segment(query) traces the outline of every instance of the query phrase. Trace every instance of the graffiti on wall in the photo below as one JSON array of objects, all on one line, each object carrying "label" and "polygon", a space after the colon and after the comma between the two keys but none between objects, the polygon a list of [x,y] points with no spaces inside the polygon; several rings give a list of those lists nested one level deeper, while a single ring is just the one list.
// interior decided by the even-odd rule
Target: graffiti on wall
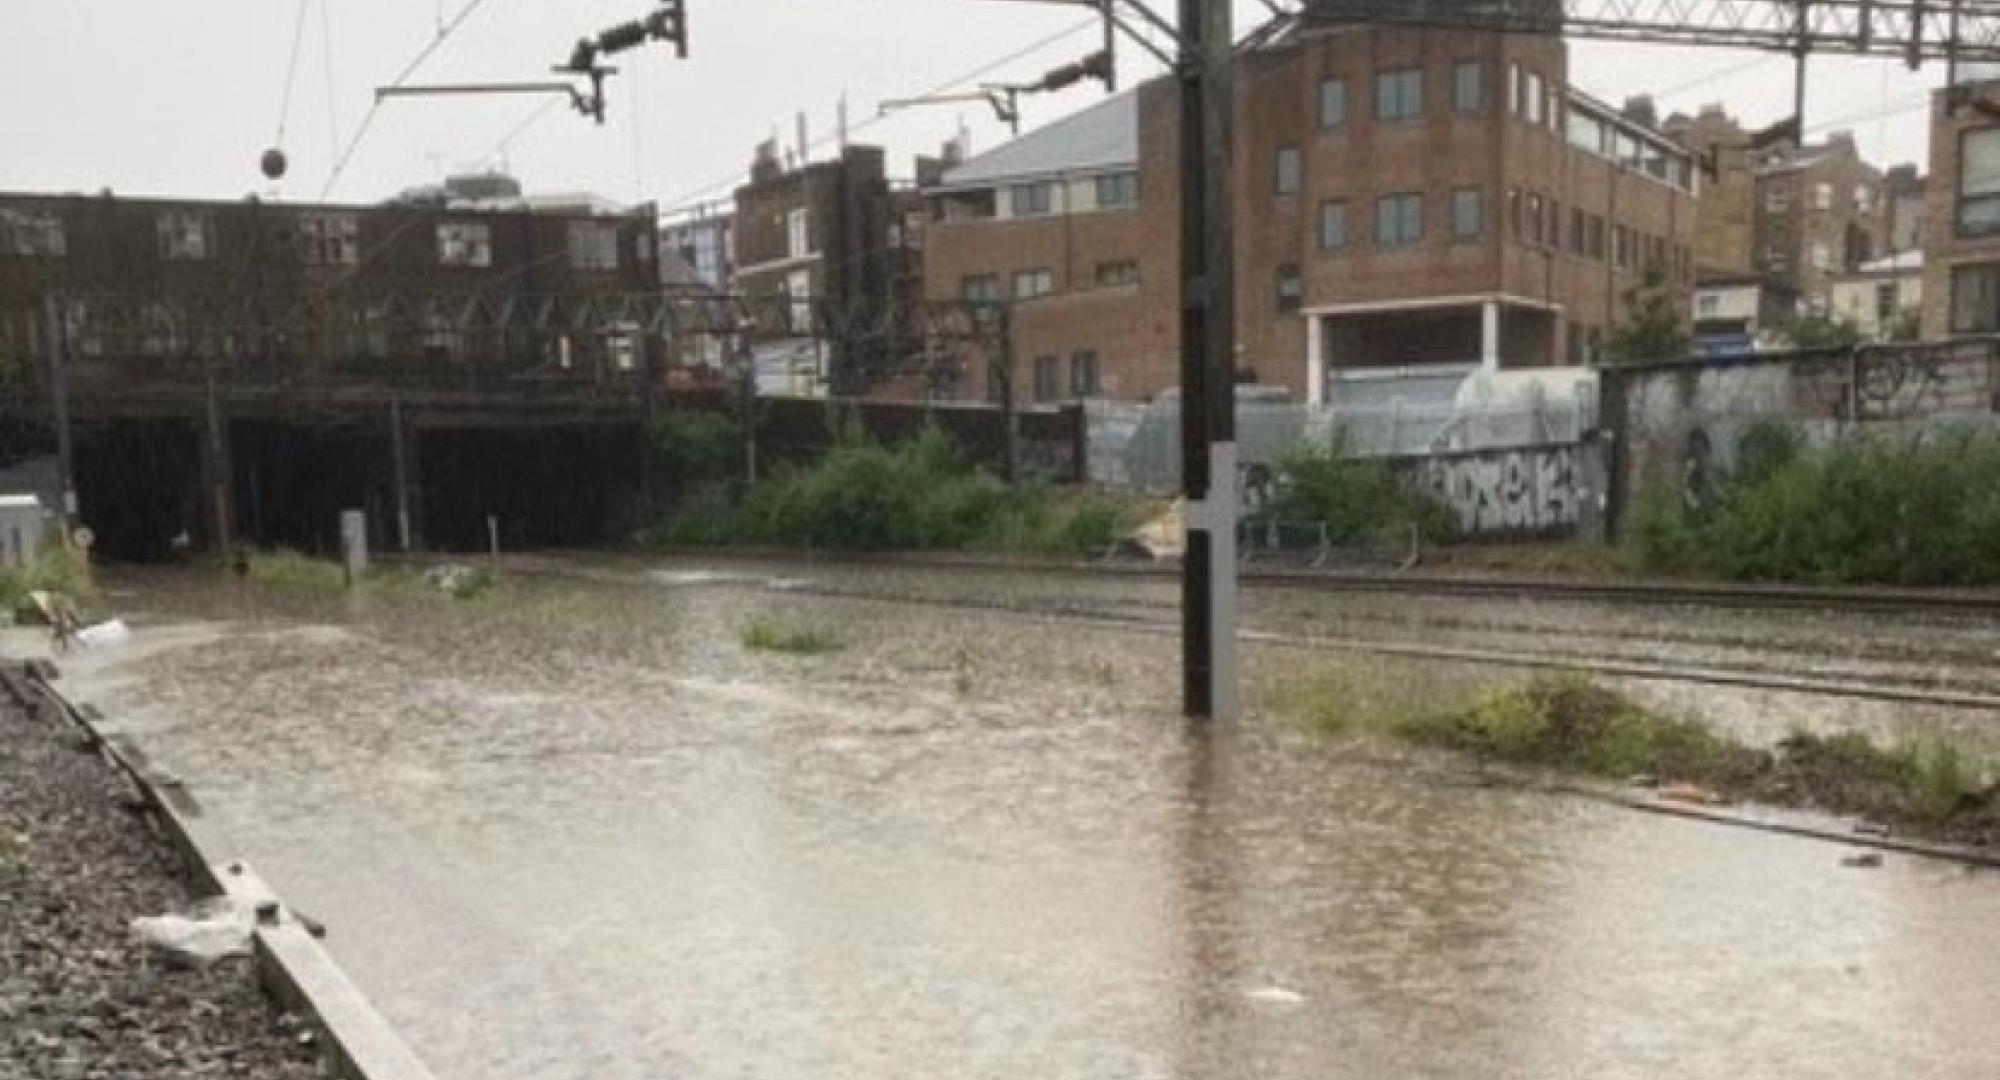
[{"label": "graffiti on wall", "polygon": [[1578,528],[1583,498],[1574,447],[1565,445],[1488,451],[1426,457],[1409,463],[1416,486],[1439,497],[1457,513],[1462,530],[1469,536],[1564,533]]}]

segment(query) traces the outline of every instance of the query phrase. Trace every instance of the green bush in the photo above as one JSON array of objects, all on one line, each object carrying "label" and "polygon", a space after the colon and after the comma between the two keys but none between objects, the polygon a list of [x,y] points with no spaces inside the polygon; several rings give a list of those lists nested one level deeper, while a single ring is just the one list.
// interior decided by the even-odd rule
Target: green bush
[{"label": "green bush", "polygon": [[971,464],[942,433],[932,430],[894,447],[854,441],[843,443],[812,466],[784,466],[746,491],[719,482],[697,489],[667,520],[641,534],[643,543],[696,546],[761,544],[855,551],[978,549],[1063,554],[1083,553],[1107,547],[1132,521],[1137,500],[1092,493],[1064,493],[1036,483],[1011,486]]},{"label": "green bush", "polygon": [[95,600],[96,593],[89,571],[86,555],[75,549],[53,541],[41,546],[31,560],[21,567],[0,567],[0,613],[14,614],[27,605],[29,593],[39,591],[61,594],[80,605]]},{"label": "green bush", "polygon": [[1350,455],[1344,438],[1336,438],[1328,445],[1301,443],[1281,459],[1272,493],[1252,520],[1312,523],[1325,526],[1330,543],[1348,545],[1381,542],[1406,543],[1413,527],[1423,541],[1443,544],[1457,537],[1458,517],[1445,503],[1404,483],[1386,463]]},{"label": "green bush", "polygon": [[1691,500],[1675,483],[1653,483],[1635,508],[1631,536],[1643,563],[1653,570],[1706,573],[1733,579],[1847,584],[1972,585],[2000,583],[2000,440],[1985,436],[1946,436],[1910,441],[1856,440],[1820,453],[1806,453],[1796,434],[1766,425],[1744,433],[1734,470],[1700,500]]},{"label": "green bush", "polygon": [[652,432],[653,446],[681,490],[690,491],[740,473],[744,447],[743,429],[732,417],[716,411],[688,409],[672,411],[655,423]]}]

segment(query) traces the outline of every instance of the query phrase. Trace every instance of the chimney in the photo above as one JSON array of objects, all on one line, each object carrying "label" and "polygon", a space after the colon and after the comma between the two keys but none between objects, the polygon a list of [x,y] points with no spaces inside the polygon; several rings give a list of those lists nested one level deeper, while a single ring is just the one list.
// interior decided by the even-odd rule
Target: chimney
[{"label": "chimney", "polygon": [[1658,124],[1657,106],[1651,95],[1635,95],[1627,97],[1621,112],[1624,118],[1634,123],[1650,128],[1656,128]]},{"label": "chimney", "polygon": [[773,179],[782,172],[776,138],[772,138],[759,143],[756,147],[750,172],[752,183],[761,183]]}]

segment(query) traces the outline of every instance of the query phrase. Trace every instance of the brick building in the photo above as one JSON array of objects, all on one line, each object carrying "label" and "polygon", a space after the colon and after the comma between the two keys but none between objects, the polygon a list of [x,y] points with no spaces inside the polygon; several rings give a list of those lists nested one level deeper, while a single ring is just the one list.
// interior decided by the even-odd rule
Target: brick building
[{"label": "brick building", "polygon": [[[459,200],[425,199],[413,205],[357,206],[0,193],[0,353],[33,354],[33,306],[44,292],[65,295],[73,345],[85,356],[126,352],[172,357],[187,349],[194,331],[226,309],[237,326],[265,319],[284,330],[283,352],[328,362],[458,359],[473,353],[522,348],[526,339],[480,342],[480,329],[540,311],[546,317],[591,295],[652,292],[657,281],[651,207],[620,215],[491,208]],[[635,362],[631,345],[577,339],[564,343],[556,363],[573,367],[603,355],[628,368]],[[301,311],[338,309],[338,323],[305,328],[293,322]],[[113,306],[128,316],[135,303],[143,307],[142,325],[108,323]]]},{"label": "brick building", "polygon": [[[1557,37],[1375,27],[1311,26],[1239,58],[1235,166],[1238,368],[1317,401],[1384,370],[1546,366],[1589,362],[1644,268],[1656,263],[1681,290],[1692,280],[1695,182],[1686,150],[1567,85],[1567,46]],[[1012,298],[1013,383],[1040,401],[1073,396],[1150,397],[1177,383],[1176,95],[1171,81],[1156,80],[965,163],[929,189],[934,209],[924,276],[930,297]]]},{"label": "brick building", "polygon": [[1888,257],[1923,250],[1927,181],[1915,164],[1906,163],[1893,167],[1884,174],[1884,218],[1880,252]]},{"label": "brick building", "polygon": [[787,168],[780,164],[774,144],[760,146],[748,183],[735,192],[734,241],[735,289],[752,302],[788,301],[791,312],[789,335],[758,344],[760,370],[777,373],[764,381],[767,389],[787,393],[860,395],[897,363],[884,344],[838,332],[840,327],[871,324],[921,292],[922,204],[911,185],[892,185],[885,173],[883,151],[875,147],[847,146],[836,158]]},{"label": "brick building", "polygon": [[[1967,82],[1935,92],[1931,101],[1930,167],[1924,228],[1925,252],[1922,331],[1927,340],[1951,335],[2000,333],[2000,81]],[[1973,69],[1978,74],[1994,74],[1983,69]]]},{"label": "brick building", "polygon": [[1828,313],[1834,279],[1875,258],[1884,234],[1885,211],[1881,171],[1861,158],[1850,133],[1838,132],[1819,144],[1775,146],[1765,152],[1755,168],[1756,214],[1752,258],[1756,269],[1788,284],[1808,311]]},{"label": "brick building", "polygon": [[1693,117],[1677,113],[1665,120],[1663,130],[1694,153],[1702,180],[1695,246],[1697,273],[1721,279],[1736,279],[1756,272],[1756,164],[1782,139],[1790,139],[1791,124],[1783,123],[1762,131],[1747,131],[1719,104],[1707,104]]}]

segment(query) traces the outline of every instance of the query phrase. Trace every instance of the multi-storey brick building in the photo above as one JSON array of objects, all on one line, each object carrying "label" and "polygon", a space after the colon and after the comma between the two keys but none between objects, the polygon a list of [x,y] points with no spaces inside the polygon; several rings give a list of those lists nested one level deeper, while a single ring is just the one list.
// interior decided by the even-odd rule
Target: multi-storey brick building
[{"label": "multi-storey brick building", "polygon": [[[576,498],[575,476],[632,477],[645,405],[654,398],[657,336],[644,307],[658,298],[653,208],[618,214],[498,209],[431,192],[412,205],[358,206],[0,194],[0,460],[53,453],[61,430],[74,428],[74,477],[84,517],[112,555],[157,555],[180,533],[226,544],[231,535],[305,547],[327,544],[339,509],[366,508],[378,544],[484,544],[489,513],[511,541],[574,542],[611,535],[620,523],[612,498]],[[68,408],[57,410],[49,387],[62,371]]]},{"label": "multi-storey brick building", "polygon": [[[1930,178],[1927,188],[1922,330],[1927,339],[1951,335],[2000,333],[2000,81],[1965,82],[1933,93],[1930,126]],[[2000,73],[1977,69],[1977,74],[1988,76]]]},{"label": "multi-storey brick building", "polygon": [[1885,218],[1881,172],[1861,157],[1850,133],[1839,132],[1820,143],[1803,146],[1781,145],[1765,151],[1755,169],[1756,211],[1753,258],[1756,269],[1788,284],[1807,310],[1825,315],[1830,309],[1831,288],[1835,278],[1875,258]]},{"label": "multi-storey brick building", "polygon": [[[1338,395],[1355,373],[1407,367],[1525,367],[1585,363],[1621,315],[1624,295],[1653,264],[1680,290],[1692,279],[1695,181],[1686,149],[1568,86],[1566,45],[1559,37],[1350,26],[1311,26],[1239,59],[1235,169],[1238,367],[1314,401]],[[1092,395],[1149,398],[1177,381],[1176,93],[1171,81],[1157,80],[970,161],[930,188],[934,209],[924,277],[931,297],[1012,298],[1013,381],[1039,399]]]},{"label": "multi-storey brick building", "polygon": [[1738,279],[1755,271],[1756,203],[1755,166],[1762,156],[1791,129],[1789,123],[1757,132],[1746,130],[1717,103],[1704,106],[1694,117],[1677,113],[1667,118],[1662,129],[1694,153],[1702,181],[1694,250],[1698,274],[1718,279]]},{"label": "multi-storey brick building", "polygon": [[787,169],[780,164],[775,148],[769,143],[760,148],[748,183],[735,192],[735,288],[752,303],[787,302],[791,308],[791,340],[766,343],[764,365],[781,365],[785,392],[860,394],[895,364],[878,342],[863,342],[828,329],[873,323],[921,291],[922,205],[913,187],[892,185],[885,174],[883,151],[875,147],[848,146],[835,158]]}]

